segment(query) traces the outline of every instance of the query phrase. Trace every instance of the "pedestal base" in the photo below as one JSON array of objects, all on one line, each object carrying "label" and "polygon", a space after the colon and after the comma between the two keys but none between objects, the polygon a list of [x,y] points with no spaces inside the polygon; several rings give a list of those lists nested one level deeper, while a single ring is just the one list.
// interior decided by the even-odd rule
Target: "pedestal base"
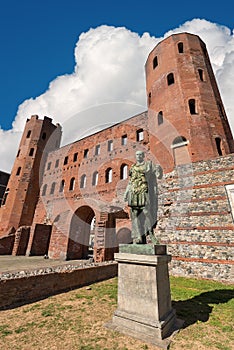
[{"label": "pedestal base", "polygon": [[115,260],[118,261],[118,307],[113,316],[112,322],[106,325],[107,327],[142,340],[156,345],[166,349],[170,342],[170,336],[179,328],[179,324],[176,319],[175,313],[171,306],[171,301],[168,268],[168,263],[172,257],[168,255],[162,249],[163,255],[149,255],[126,253],[119,253],[115,254]]}]

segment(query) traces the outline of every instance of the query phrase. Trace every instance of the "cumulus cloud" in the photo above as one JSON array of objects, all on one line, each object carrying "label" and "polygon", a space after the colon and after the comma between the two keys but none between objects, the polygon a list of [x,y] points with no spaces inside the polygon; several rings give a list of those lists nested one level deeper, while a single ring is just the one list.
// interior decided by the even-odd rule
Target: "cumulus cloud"
[{"label": "cumulus cloud", "polygon": [[[34,99],[28,99],[20,105],[11,131],[0,130],[1,144],[0,156],[1,162],[1,170],[10,171],[16,151],[19,136],[24,127],[26,118],[37,113],[41,118],[45,115],[53,118],[54,122],[58,122],[62,124],[64,131],[64,144],[73,141],[91,132],[122,120],[146,109],[145,76],[144,65],[150,51],[162,38],[151,37],[147,32],[141,36],[123,27],[119,28],[103,25],[80,35],[75,50],[75,65],[73,73],[58,77],[50,83],[47,91]],[[231,98],[234,94],[234,36],[229,28],[201,19],[194,19],[164,34],[164,38],[174,33],[185,31],[199,35],[206,44],[230,122],[234,130],[234,107]],[[13,145],[9,140],[13,137],[15,141]]]}]

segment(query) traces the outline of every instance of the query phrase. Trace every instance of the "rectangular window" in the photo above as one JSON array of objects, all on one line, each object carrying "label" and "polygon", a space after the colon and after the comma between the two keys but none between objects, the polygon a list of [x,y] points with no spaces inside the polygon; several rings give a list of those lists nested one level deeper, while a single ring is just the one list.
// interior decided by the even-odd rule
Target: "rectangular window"
[{"label": "rectangular window", "polygon": [[144,133],[142,129],[138,130],[137,131],[137,141],[141,141],[144,140]]},{"label": "rectangular window", "polygon": [[108,152],[114,151],[113,150],[113,140],[108,140]]},{"label": "rectangular window", "polygon": [[68,157],[67,155],[64,159],[64,165],[68,164]]},{"label": "rectangular window", "polygon": [[55,163],[55,167],[56,169],[59,165],[59,159],[57,159]]},{"label": "rectangular window", "polygon": [[76,162],[78,158],[78,152],[76,152],[75,154],[74,152],[73,158],[73,162]]},{"label": "rectangular window", "polygon": [[51,162],[50,161],[47,165],[47,170],[50,170],[51,166]]},{"label": "rectangular window", "polygon": [[84,158],[88,158],[88,155],[89,151],[90,150],[86,149],[84,151]]},{"label": "rectangular window", "polygon": [[121,144],[123,145],[127,145],[127,135],[123,135],[121,139]]},{"label": "rectangular window", "polygon": [[96,145],[95,150],[95,155],[100,155],[100,145]]}]

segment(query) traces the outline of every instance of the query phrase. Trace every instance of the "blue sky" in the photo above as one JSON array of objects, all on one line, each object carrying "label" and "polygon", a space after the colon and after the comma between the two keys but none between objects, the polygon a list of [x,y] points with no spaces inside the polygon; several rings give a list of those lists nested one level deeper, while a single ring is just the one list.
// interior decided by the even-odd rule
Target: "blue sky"
[{"label": "blue sky", "polygon": [[233,28],[233,5],[231,1],[225,1],[221,4],[208,1],[185,2],[175,1],[171,2],[150,0],[146,2],[128,1],[103,1],[51,0],[10,0],[6,1],[0,0],[0,40],[1,44],[0,65],[0,124],[3,130],[10,129],[19,105],[25,100],[31,97],[35,97],[47,90],[49,83],[59,75],[72,73],[75,64],[74,59],[74,48],[80,34],[104,24],[115,26],[123,26],[141,35],[145,32],[149,32],[151,36],[160,37],[167,31],[174,28],[187,21],[197,17]]}]

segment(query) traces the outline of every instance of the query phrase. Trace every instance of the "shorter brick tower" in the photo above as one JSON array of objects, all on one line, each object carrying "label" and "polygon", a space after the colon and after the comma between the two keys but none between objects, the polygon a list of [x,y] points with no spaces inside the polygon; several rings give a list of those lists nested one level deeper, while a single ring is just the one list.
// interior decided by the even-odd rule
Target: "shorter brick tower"
[{"label": "shorter brick tower", "polygon": [[2,202],[0,210],[0,236],[4,235],[11,228],[17,229],[21,226],[29,226],[32,224],[35,208],[38,200],[40,184],[40,174],[44,169],[44,165],[48,152],[54,150],[60,146],[61,134],[61,126],[52,124],[52,119],[46,117],[42,120],[38,119],[38,116],[34,115],[29,119],[27,120],[18,151],[8,184]]},{"label": "shorter brick tower", "polygon": [[229,125],[205,45],[198,36],[187,33],[181,33],[172,35],[159,43],[149,55],[146,64],[146,79],[149,114],[149,124],[151,151],[156,157],[162,166],[165,172],[171,171],[175,165],[210,159],[234,152],[234,146],[233,139]]}]

